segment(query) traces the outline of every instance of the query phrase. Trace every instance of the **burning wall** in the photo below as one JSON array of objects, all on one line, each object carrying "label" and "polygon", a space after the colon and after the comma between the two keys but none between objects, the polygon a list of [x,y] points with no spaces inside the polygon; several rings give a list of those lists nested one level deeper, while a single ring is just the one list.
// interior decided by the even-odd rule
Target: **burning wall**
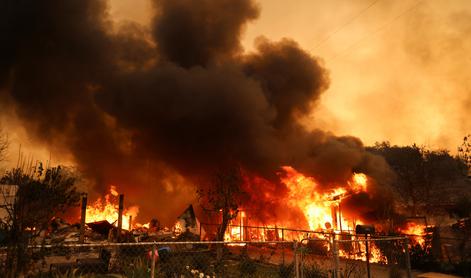
[{"label": "burning wall", "polygon": [[[115,27],[107,13],[107,1],[84,0],[79,3],[55,0],[41,1],[5,1],[0,11],[2,33],[0,47],[0,87],[2,103],[12,104],[32,136],[42,143],[52,145],[72,154],[81,171],[95,183],[97,190],[103,192],[107,184],[118,184],[132,203],[140,202],[143,212],[162,214],[177,203],[181,206],[183,202],[175,199],[178,184],[169,191],[162,181],[171,176],[182,176],[189,183],[199,184],[221,165],[236,163],[252,174],[260,183],[250,183],[251,198],[261,205],[270,204],[273,209],[264,213],[274,218],[273,212],[292,216],[303,211],[283,212],[284,201],[290,192],[290,183],[280,182],[276,174],[280,166],[289,165],[301,173],[314,178],[321,193],[350,182],[353,173],[366,173],[372,181],[368,194],[355,194],[359,201],[348,203],[347,208],[380,203],[378,196],[386,194],[390,174],[386,163],[380,158],[365,151],[360,140],[349,136],[339,137],[321,130],[307,130],[299,122],[315,105],[329,84],[328,73],[321,60],[301,49],[297,43],[289,39],[276,42],[260,37],[256,42],[256,51],[245,53],[240,44],[240,38],[246,25],[260,14],[259,8],[253,0],[191,1],[153,0],[154,18],[150,31],[136,24]],[[373,214],[370,209],[361,211],[365,216]]]}]

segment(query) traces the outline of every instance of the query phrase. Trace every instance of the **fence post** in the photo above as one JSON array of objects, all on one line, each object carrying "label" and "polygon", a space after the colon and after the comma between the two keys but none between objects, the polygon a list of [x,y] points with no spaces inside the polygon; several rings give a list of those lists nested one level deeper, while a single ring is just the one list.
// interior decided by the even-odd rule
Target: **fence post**
[{"label": "fence post", "polygon": [[295,261],[295,276],[296,278],[300,278],[299,267],[298,249],[298,243],[295,239],[294,244],[294,251],[295,259],[294,257]]},{"label": "fence post", "polygon": [[83,244],[84,242],[85,227],[86,221],[86,217],[87,199],[87,195],[83,195],[85,196],[82,196],[81,210],[81,217],[80,228],[79,239],[79,243]]},{"label": "fence post", "polygon": [[202,238],[202,225],[204,224],[200,223],[199,230],[199,239],[201,242]]},{"label": "fence post", "polygon": [[153,278],[155,277],[155,267],[156,251],[156,247],[155,242],[152,246],[151,263],[151,270],[150,277]]},{"label": "fence post", "polygon": [[338,278],[340,277],[339,266],[339,254],[338,249],[337,242],[335,238],[335,233],[333,233],[332,238],[332,250],[334,262],[334,271],[333,276],[334,278]]},{"label": "fence post", "polygon": [[409,239],[406,237],[404,241],[405,259],[407,275],[407,278],[412,278],[411,269],[410,255],[409,250]]},{"label": "fence post", "polygon": [[117,239],[117,242],[120,242],[121,238],[122,224],[122,219],[124,207],[124,195],[120,193],[119,198],[118,216]]},{"label": "fence post", "polygon": [[365,245],[366,257],[367,275],[368,278],[371,278],[370,261],[370,253],[369,249],[368,234],[365,234]]}]

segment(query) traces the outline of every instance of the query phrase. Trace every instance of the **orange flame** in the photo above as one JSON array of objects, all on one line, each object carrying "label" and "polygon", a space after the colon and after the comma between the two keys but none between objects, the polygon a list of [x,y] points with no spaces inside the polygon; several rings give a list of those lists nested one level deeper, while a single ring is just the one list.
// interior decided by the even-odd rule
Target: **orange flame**
[{"label": "orange flame", "polygon": [[424,225],[411,222],[409,222],[405,228],[400,228],[399,231],[404,234],[412,236],[411,239],[414,242],[423,246],[425,245],[426,226]]},{"label": "orange flame", "polygon": [[[348,219],[341,213],[340,204],[342,200],[352,193],[366,192],[368,184],[368,177],[362,173],[354,173],[349,181],[344,185],[323,192],[314,178],[303,175],[290,166],[282,166],[281,182],[286,185],[288,192],[285,202],[289,209],[297,209],[301,211],[308,223],[308,227],[295,227],[306,229],[313,231],[322,231],[339,233],[343,231],[354,230],[355,224],[361,224],[361,221],[354,219]],[[292,238],[292,236],[282,234],[282,229],[277,229],[277,223],[268,224],[260,224],[257,226],[263,226],[265,231],[250,231],[248,235],[244,235],[245,218],[245,214],[241,213],[241,216],[231,222],[232,227],[229,227],[225,236],[226,241],[240,240],[245,238],[248,239],[266,240],[268,238],[273,238],[289,240],[302,239],[302,235],[299,235],[300,238]],[[257,178],[253,180],[257,183]]]},{"label": "orange flame", "polygon": [[[87,206],[86,211],[86,219],[88,223],[106,220],[116,226],[117,226],[117,222],[119,213],[119,200],[118,198],[119,194],[115,186],[111,185],[109,191],[109,193],[105,195],[104,200],[102,198],[98,198],[93,204]],[[139,206],[132,206],[128,208],[123,210],[122,223],[122,229],[128,230],[130,226],[129,220],[132,215],[132,219],[136,219],[139,212]]]},{"label": "orange flame", "polygon": [[[354,230],[356,224],[363,224],[359,219],[351,219],[343,215],[341,211],[341,201],[345,198],[354,193],[367,192],[369,180],[367,176],[362,173],[354,173],[350,179],[346,184],[333,188],[327,191],[322,191],[318,183],[314,178],[303,175],[290,166],[282,167],[281,182],[286,185],[288,192],[285,202],[287,205],[287,209],[298,209],[303,213],[309,227],[297,227],[311,230],[312,231],[323,231],[330,233],[339,234]],[[282,240],[301,240],[308,235],[304,233],[290,233],[285,229],[276,227],[278,223],[268,224],[252,223],[256,226],[264,227],[260,229],[246,229],[246,214],[242,211],[238,217],[232,221],[225,234],[224,241],[257,240],[265,241]],[[356,242],[352,252],[347,252],[340,250],[340,255],[351,259],[366,260],[366,247],[364,242]],[[374,244],[370,244],[370,262],[385,262],[386,258]],[[315,233],[314,237],[320,237],[321,235]],[[314,235],[309,234],[310,238]],[[297,221],[289,221],[293,223]]]},{"label": "orange flame", "polygon": [[286,174],[281,180],[289,188],[288,204],[293,207],[299,208],[304,214],[309,224],[309,230],[331,230],[339,232],[342,230],[354,230],[354,222],[350,219],[346,219],[339,208],[342,199],[346,197],[351,192],[357,193],[362,192],[366,192],[368,180],[366,174],[354,174],[351,179],[346,185],[335,188],[327,192],[321,192],[316,181],[310,177],[306,177],[290,166],[282,167]]}]

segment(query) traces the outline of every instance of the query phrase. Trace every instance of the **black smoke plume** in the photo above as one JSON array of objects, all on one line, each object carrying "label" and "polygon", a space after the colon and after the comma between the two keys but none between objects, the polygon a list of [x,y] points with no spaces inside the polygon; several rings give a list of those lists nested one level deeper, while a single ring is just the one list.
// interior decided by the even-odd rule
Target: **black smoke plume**
[{"label": "black smoke plume", "polygon": [[117,29],[107,13],[107,1],[91,0],[3,0],[0,5],[1,30],[0,53],[0,86],[3,95],[14,103],[16,111],[34,137],[43,143],[58,145],[73,154],[81,170],[101,188],[110,183],[119,184],[126,191],[150,201],[139,201],[143,206],[162,208],[166,201],[161,196],[166,192],[162,181],[170,171],[193,181],[208,175],[219,166],[234,161],[252,173],[273,181],[280,166],[290,165],[305,173],[315,177],[326,185],[346,181],[355,170],[365,172],[380,182],[388,174],[388,168],[383,160],[366,152],[360,140],[353,137],[338,137],[320,130],[308,131],[297,122],[312,109],[329,84],[328,74],[319,59],[301,49],[295,41],[284,39],[276,43],[265,38],[257,39],[255,52],[245,54],[239,41],[246,24],[258,16],[260,8],[251,0],[153,0],[155,14],[150,30],[136,24],[128,24]]}]

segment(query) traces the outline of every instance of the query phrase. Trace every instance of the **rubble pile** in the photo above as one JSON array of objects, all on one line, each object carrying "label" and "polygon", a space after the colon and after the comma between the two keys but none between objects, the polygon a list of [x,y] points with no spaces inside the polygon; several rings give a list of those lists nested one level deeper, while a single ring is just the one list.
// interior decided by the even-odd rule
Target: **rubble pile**
[{"label": "rubble pile", "polygon": [[[204,231],[201,227],[199,221],[196,217],[192,206],[190,205],[177,219],[175,225],[171,229],[167,227],[162,227],[160,223],[157,219],[152,219],[147,225],[137,225],[130,231],[122,229],[118,240],[118,229],[114,224],[104,220],[88,223],[86,223],[84,231],[84,241],[88,243],[125,242],[149,242],[156,241],[160,242],[167,241],[200,241],[200,234],[204,235]],[[67,223],[64,219],[56,217],[52,220],[49,229],[41,234],[35,241],[36,244],[68,244],[79,243],[80,239],[80,224],[73,224]]]}]

